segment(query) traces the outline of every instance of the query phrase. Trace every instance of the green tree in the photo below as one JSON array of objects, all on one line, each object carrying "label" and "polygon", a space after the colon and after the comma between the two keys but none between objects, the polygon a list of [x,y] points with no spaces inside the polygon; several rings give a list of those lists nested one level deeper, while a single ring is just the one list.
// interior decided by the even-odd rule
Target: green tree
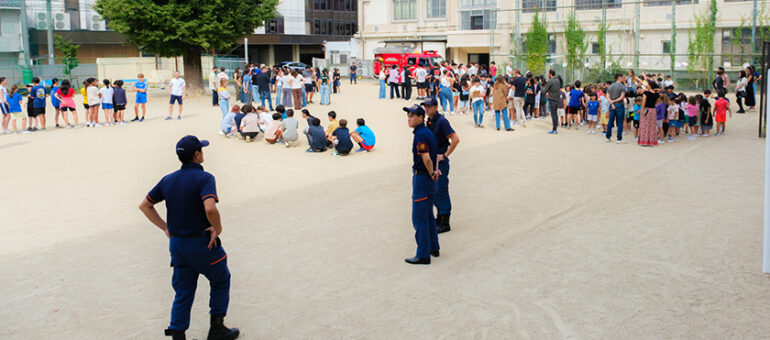
[{"label": "green tree", "polygon": [[696,14],[694,19],[695,23],[695,30],[688,32],[688,63],[687,68],[690,73],[696,74],[696,86],[708,84],[713,67],[714,61],[714,40],[716,33],[716,15],[717,13],[716,0],[711,0],[708,11],[704,14]]},{"label": "green tree", "polygon": [[574,11],[569,15],[564,34],[565,35],[566,53],[565,57],[567,62],[568,69],[574,81],[576,70],[584,69],[584,57],[588,47],[588,44],[586,40],[586,33],[582,28],[577,20]]},{"label": "green tree", "polygon": [[77,56],[80,45],[72,43],[72,40],[64,40],[62,36],[56,34],[54,43],[55,49],[59,50],[63,56],[62,61],[63,66],[64,64],[64,75],[69,79],[71,75],[71,71],[79,65],[79,60]]},{"label": "green tree", "polygon": [[601,65],[600,66],[601,69],[605,69],[607,64],[607,58],[608,50],[607,52],[606,34],[609,26],[606,21],[600,20],[598,28],[597,37],[598,52]]},{"label": "green tree", "polygon": [[525,43],[527,52],[526,59],[529,71],[536,75],[544,74],[548,43],[547,29],[544,24],[540,19],[538,11],[537,13],[536,11],[532,25],[526,34],[526,39]]},{"label": "green tree", "polygon": [[101,16],[109,21],[108,26],[126,37],[128,43],[138,46],[142,49],[162,57],[183,56],[185,75],[187,86],[193,93],[203,93],[203,79],[201,67],[201,53],[206,50],[225,50],[263,24],[265,20],[273,18],[278,0],[216,0],[194,1],[160,0],[97,0],[94,7]]}]

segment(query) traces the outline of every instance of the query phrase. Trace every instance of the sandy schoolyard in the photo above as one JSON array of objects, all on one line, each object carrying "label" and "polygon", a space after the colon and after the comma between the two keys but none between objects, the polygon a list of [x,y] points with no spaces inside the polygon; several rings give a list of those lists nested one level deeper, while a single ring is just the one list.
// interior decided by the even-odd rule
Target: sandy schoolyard
[{"label": "sandy schoolyard", "polygon": [[[326,112],[332,109],[352,124],[363,116],[377,135],[375,151],[342,157],[305,153],[306,143],[290,149],[258,141],[250,144],[216,135],[221,114],[208,97],[187,100],[183,121],[162,121],[168,109],[165,93],[151,94],[147,121],[126,126],[76,129],[0,136],[1,188],[0,230],[5,237],[1,250],[0,339],[163,339],[173,297],[167,238],[136,209],[146,192],[164,175],[180,167],[173,148],[179,138],[188,133],[210,140],[203,167],[216,176],[224,229],[222,236],[232,274],[231,301],[226,323],[241,329],[243,339],[684,339],[767,338],[770,333],[770,277],[761,273],[764,140],[756,138],[757,112],[735,116],[727,122],[727,134],[647,148],[632,144],[605,144],[601,137],[563,128],[558,136],[546,135],[551,123],[543,119],[511,133],[494,131],[494,114],[485,114],[486,129],[474,129],[472,116],[449,116],[462,141],[451,160],[452,232],[440,235],[441,256],[429,266],[409,266],[402,260],[416,252],[410,216],[411,131],[401,110],[404,100],[377,100],[377,84],[365,81],[332,98],[332,106],[310,105],[309,109],[326,124]],[[187,338],[204,339],[208,328],[208,283],[201,277]]]}]

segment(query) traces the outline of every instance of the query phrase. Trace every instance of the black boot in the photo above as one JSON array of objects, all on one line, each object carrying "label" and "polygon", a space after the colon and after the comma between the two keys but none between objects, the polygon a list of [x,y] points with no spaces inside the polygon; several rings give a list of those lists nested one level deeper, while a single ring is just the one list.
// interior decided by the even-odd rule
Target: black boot
[{"label": "black boot", "polygon": [[207,339],[210,340],[231,340],[236,339],[239,335],[239,331],[236,327],[231,329],[226,327],[223,323],[224,317],[211,315],[211,324]]},{"label": "black boot", "polygon": [[449,222],[450,215],[438,215],[437,218],[437,231],[439,234],[442,233],[447,232],[451,230]]},{"label": "black boot", "polygon": [[185,331],[169,329],[165,329],[165,335],[167,336],[171,336],[173,340],[186,340]]}]

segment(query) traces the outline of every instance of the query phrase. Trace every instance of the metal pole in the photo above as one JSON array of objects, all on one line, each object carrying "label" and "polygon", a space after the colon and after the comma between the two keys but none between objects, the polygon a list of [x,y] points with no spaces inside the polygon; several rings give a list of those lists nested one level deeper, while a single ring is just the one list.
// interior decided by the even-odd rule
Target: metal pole
[{"label": "metal pole", "polygon": [[[521,43],[520,20],[520,10],[517,10],[515,20],[515,31],[514,35],[515,45],[514,53],[515,65],[517,68],[521,68],[520,60],[521,48]],[[521,9],[521,4],[522,0],[516,0],[515,5],[517,9]]]},{"label": "metal pole", "polygon": [[602,35],[604,35],[602,38],[604,42],[602,47],[602,51],[600,51],[602,55],[601,61],[602,65],[601,66],[602,70],[606,70],[606,44],[607,46],[606,33],[607,28],[606,25],[606,16],[607,4],[605,0],[601,0],[602,11],[602,15],[601,22],[603,29]]},{"label": "metal pole", "polygon": [[[752,53],[755,53],[756,49],[756,38],[755,40],[756,30],[757,18],[758,14],[757,9],[757,0],[753,0],[752,22],[751,37],[751,49]],[[753,61],[756,62],[756,58],[752,57]]]},{"label": "metal pole", "polygon": [[248,38],[244,38],[244,43],[245,59],[245,63],[247,64],[249,63],[248,46]]},{"label": "metal pole", "polygon": [[48,63],[52,65],[55,63],[54,54],[53,31],[53,21],[51,5],[51,0],[46,0],[47,24],[47,35],[48,57]]},{"label": "metal pole", "polygon": [[635,18],[635,50],[634,69],[637,74],[639,71],[639,62],[640,46],[639,42],[640,38],[640,4],[641,3],[637,2],[635,8],[635,13],[636,11]]},{"label": "metal pole", "polygon": [[671,53],[670,60],[670,71],[669,75],[674,79],[675,64],[676,56],[675,58],[677,44],[676,43],[676,1],[671,1],[672,7],[672,19],[671,36],[670,49],[669,53]]},{"label": "metal pole", "polygon": [[[766,274],[770,274],[770,138],[765,137],[765,226],[764,241],[762,249],[762,271]],[[764,81],[769,85],[765,88],[770,91],[770,78]],[[770,105],[766,106],[765,110],[770,110]],[[765,75],[769,74],[770,70],[766,71]],[[764,94],[770,97],[770,93]]]},{"label": "metal pole", "polygon": [[496,24],[496,19],[494,23],[492,22],[492,18],[496,18],[496,14],[495,9],[493,9],[489,11],[491,18],[490,16],[489,39],[489,51],[490,61],[489,59],[490,66],[494,53],[494,49],[493,51],[494,43],[494,32]]},{"label": "metal pole", "polygon": [[28,30],[26,10],[26,6],[25,1],[20,1],[21,5],[20,14],[21,29],[22,35],[22,42],[24,57],[25,62],[24,63],[25,68],[29,69],[31,63],[30,58],[29,35]]},{"label": "metal pole", "polygon": [[542,19],[543,17],[543,24],[546,29],[546,49],[544,61],[544,72],[547,72],[548,68],[548,51],[550,44],[550,40],[548,36],[547,30],[547,13],[548,9],[545,6],[545,0],[541,0],[541,8],[543,8],[544,9]]}]

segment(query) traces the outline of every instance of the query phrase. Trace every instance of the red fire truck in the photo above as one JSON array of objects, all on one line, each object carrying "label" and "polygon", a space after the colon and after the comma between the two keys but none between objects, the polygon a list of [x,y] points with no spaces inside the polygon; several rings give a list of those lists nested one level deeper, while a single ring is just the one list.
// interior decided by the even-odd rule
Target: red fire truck
[{"label": "red fire truck", "polygon": [[383,47],[375,50],[374,73],[376,79],[383,67],[389,68],[394,65],[400,68],[408,68],[413,74],[415,69],[422,64],[427,67],[438,66],[444,59],[436,51],[428,50],[420,52],[412,51],[405,47]]}]

